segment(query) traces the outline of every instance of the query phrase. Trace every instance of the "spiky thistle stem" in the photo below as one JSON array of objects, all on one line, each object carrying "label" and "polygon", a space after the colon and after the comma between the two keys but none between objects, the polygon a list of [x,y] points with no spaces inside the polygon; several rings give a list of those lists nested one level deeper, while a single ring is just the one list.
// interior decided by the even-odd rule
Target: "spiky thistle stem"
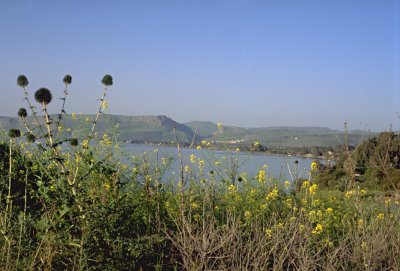
[{"label": "spiky thistle stem", "polygon": [[40,124],[39,119],[38,119],[36,111],[34,110],[35,108],[30,101],[28,96],[28,92],[26,91],[26,87],[22,87],[24,94],[25,97],[24,98],[27,102],[34,118],[37,124],[37,125],[41,131],[44,136],[45,133],[41,125]]},{"label": "spiky thistle stem", "polygon": [[53,142],[51,130],[50,124],[50,120],[49,115],[47,110],[47,106],[46,103],[43,102],[42,104],[44,115],[44,116],[46,123],[47,133],[48,137],[48,141],[50,144],[50,146],[53,146]]},{"label": "spiky thistle stem", "polygon": [[104,86],[103,91],[102,97],[101,97],[99,105],[99,109],[98,109],[95,120],[94,120],[92,128],[89,136],[88,141],[90,141],[93,136],[94,131],[97,124],[97,122],[101,113],[103,113],[102,110],[104,103],[107,91],[107,86]]}]

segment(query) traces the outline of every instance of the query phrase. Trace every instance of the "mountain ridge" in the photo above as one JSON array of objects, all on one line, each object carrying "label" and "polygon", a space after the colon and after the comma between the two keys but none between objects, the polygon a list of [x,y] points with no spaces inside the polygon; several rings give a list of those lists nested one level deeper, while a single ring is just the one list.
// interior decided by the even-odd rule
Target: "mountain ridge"
[{"label": "mountain ridge", "polygon": [[[209,121],[196,121],[180,123],[165,115],[140,115],[134,116],[105,114],[101,115],[97,124],[96,131],[104,132],[118,124],[118,129],[116,130],[120,140],[131,142],[170,142],[176,140],[176,135],[181,142],[190,143],[194,138],[196,143],[205,140],[224,142],[236,141],[251,144],[256,141],[268,147],[290,147],[333,146],[343,144],[344,132],[326,127],[310,126],[303,127],[287,126],[255,127],[251,128],[232,126],[223,126],[219,130],[217,124]],[[87,122],[92,122],[96,116],[92,114],[82,114],[76,116],[77,120],[75,122],[70,115],[63,117],[63,124],[67,127],[74,128]],[[0,116],[0,130],[7,130],[11,128],[19,128],[23,130],[23,125],[17,117],[12,117]],[[362,141],[366,136],[376,134],[360,131],[349,131],[348,138],[351,145],[355,145]],[[57,115],[52,115],[52,119],[57,119]],[[32,122],[32,118],[28,118],[28,122]],[[89,127],[92,123],[87,123]]]}]

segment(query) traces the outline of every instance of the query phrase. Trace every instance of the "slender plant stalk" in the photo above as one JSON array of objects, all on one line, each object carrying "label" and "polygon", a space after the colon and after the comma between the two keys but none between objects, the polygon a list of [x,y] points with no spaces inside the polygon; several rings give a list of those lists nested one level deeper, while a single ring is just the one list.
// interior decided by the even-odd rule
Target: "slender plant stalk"
[{"label": "slender plant stalk", "polygon": [[26,100],[28,104],[30,109],[31,109],[32,115],[36,121],[37,124],[43,135],[44,134],[46,133],[44,131],[40,124],[39,119],[38,119],[36,111],[33,109],[35,108],[31,103],[29,99],[28,94],[25,87],[23,87],[24,95],[25,95],[24,99]]},{"label": "slender plant stalk", "polygon": [[61,123],[62,115],[67,113],[65,113],[65,107],[66,99],[69,93],[68,92],[68,84],[65,84],[64,97],[60,99],[64,100],[63,101],[60,113],[58,116],[57,126],[56,128],[58,132],[59,130],[60,125],[61,127]]},{"label": "slender plant stalk", "polygon": [[100,100],[99,108],[94,121],[93,124],[88,140],[89,142],[93,136],[94,131],[98,120],[99,116],[102,112],[103,103],[104,103],[107,91],[107,86],[104,86],[103,91],[102,98]]},{"label": "slender plant stalk", "polygon": [[50,146],[53,146],[53,141],[51,131],[50,123],[50,119],[48,114],[47,107],[45,103],[42,104],[43,108],[44,116],[46,123],[47,132],[48,136],[48,140],[50,144]]},{"label": "slender plant stalk", "polygon": [[[7,233],[7,236],[9,233],[9,225],[8,225],[11,219],[12,211],[11,189],[12,181],[12,149],[13,141],[14,140],[10,139],[9,154],[9,176],[8,189],[8,193],[6,201],[6,214],[5,225]],[[11,243],[10,238],[8,238],[7,243],[7,248],[6,265],[6,269],[7,271],[8,267],[10,257],[10,253]]]},{"label": "slender plant stalk", "polygon": [[16,264],[17,269],[19,265],[19,260],[21,249],[22,235],[24,231],[25,233],[26,219],[27,201],[27,185],[29,172],[29,168],[27,166],[26,170],[25,181],[25,187],[24,204],[23,219],[21,223],[20,224],[20,229],[18,245],[18,250]]}]

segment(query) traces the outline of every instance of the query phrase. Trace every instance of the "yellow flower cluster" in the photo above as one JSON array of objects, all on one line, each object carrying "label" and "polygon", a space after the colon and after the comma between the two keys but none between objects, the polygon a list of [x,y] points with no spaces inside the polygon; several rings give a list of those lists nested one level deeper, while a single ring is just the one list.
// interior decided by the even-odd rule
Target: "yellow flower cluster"
[{"label": "yellow flower cluster", "polygon": [[108,134],[104,134],[102,140],[103,141],[100,141],[101,144],[107,146],[111,146],[112,144],[110,137],[109,138]]},{"label": "yellow flower cluster", "polygon": [[211,146],[212,142],[211,144],[211,141],[208,141],[204,140],[202,141],[201,142],[202,147],[203,146],[207,146],[207,147]]},{"label": "yellow flower cluster", "polygon": [[353,190],[349,190],[351,191],[347,191],[345,194],[345,197],[348,199],[352,197],[354,194],[355,196],[355,191]]},{"label": "yellow flower cluster", "polygon": [[264,170],[260,170],[258,173],[258,181],[261,183],[265,183],[266,179],[266,172]]},{"label": "yellow flower cluster", "polygon": [[271,200],[275,200],[277,198],[278,194],[278,192],[279,192],[277,188],[276,187],[266,196],[266,200],[268,201]]},{"label": "yellow flower cluster", "polygon": [[311,167],[311,171],[316,171],[318,166],[317,162],[313,161],[310,166]]},{"label": "yellow flower cluster", "polygon": [[322,233],[323,232],[323,228],[322,224],[318,223],[314,229],[312,230],[312,234],[314,234],[318,235]]},{"label": "yellow flower cluster", "polygon": [[246,220],[250,220],[251,216],[251,212],[249,211],[245,211],[244,216]]},{"label": "yellow flower cluster", "polygon": [[308,181],[304,181],[302,184],[302,188],[301,186],[302,189],[306,189],[310,186],[310,182]]},{"label": "yellow flower cluster", "polygon": [[317,190],[317,184],[314,184],[309,187],[309,191],[311,195],[315,195]]},{"label": "yellow flower cluster", "polygon": [[186,172],[189,172],[190,170],[190,166],[188,165],[187,164],[184,168],[185,173]]}]

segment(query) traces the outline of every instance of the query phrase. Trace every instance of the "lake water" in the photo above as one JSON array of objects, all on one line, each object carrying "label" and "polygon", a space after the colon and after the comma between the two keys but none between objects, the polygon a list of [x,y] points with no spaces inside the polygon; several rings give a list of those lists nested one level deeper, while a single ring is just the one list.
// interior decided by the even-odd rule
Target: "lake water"
[{"label": "lake water", "polygon": [[[260,153],[238,152],[211,150],[199,150],[195,149],[181,148],[181,152],[184,165],[190,165],[190,157],[193,153],[197,158],[205,161],[205,170],[209,171],[215,169],[214,162],[219,160],[220,164],[219,167],[229,167],[232,161],[235,161],[238,166],[238,173],[240,174],[247,173],[247,176],[251,177],[255,176],[264,165],[268,166],[266,171],[268,175],[284,180],[293,180],[297,174],[297,178],[308,178],[308,174],[310,169],[310,165],[313,159],[301,157],[291,157],[280,155],[272,155]],[[154,154],[158,151],[158,155],[159,159],[164,156],[172,155],[175,159],[171,167],[169,174],[179,174],[180,162],[178,158],[178,151],[176,147],[146,145],[142,144],[124,144],[124,149],[130,153],[138,155],[146,153],[154,159],[158,156]],[[295,161],[299,161],[296,166]]]}]

